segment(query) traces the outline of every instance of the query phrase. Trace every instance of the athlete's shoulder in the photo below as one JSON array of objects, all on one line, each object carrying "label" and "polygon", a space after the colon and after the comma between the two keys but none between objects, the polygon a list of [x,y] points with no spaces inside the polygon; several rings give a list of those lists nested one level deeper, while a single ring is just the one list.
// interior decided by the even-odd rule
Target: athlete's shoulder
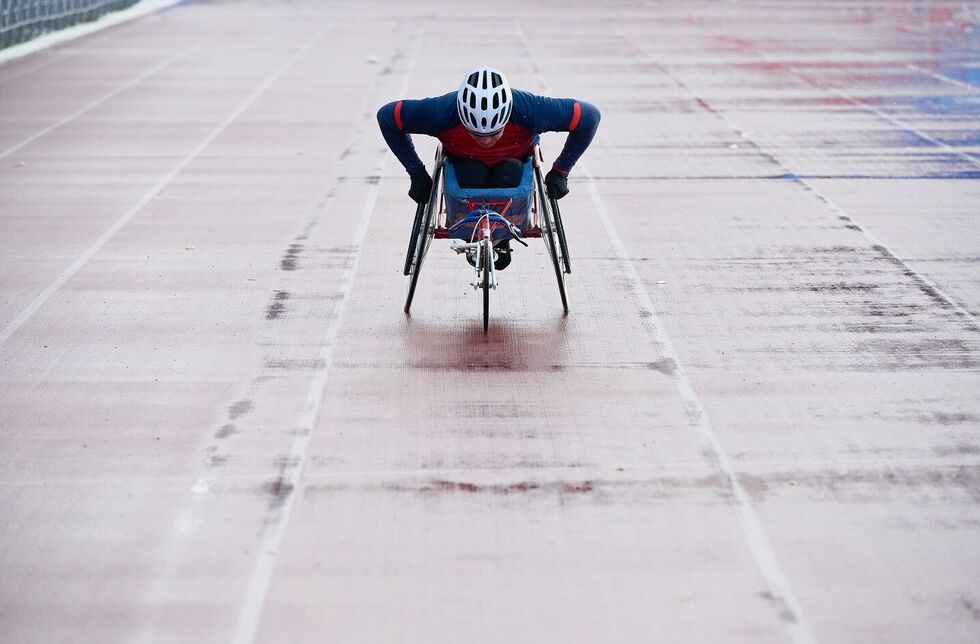
[{"label": "athlete's shoulder", "polygon": [[456,92],[451,92],[444,95],[419,99],[405,99],[394,104],[395,117],[399,124],[399,128],[407,132],[434,135],[451,128],[459,123],[459,118],[456,108]]},{"label": "athlete's shoulder", "polygon": [[576,101],[568,98],[557,98],[535,94],[524,90],[512,90],[514,105],[512,118],[518,124],[537,133],[549,131],[568,131],[568,125],[571,121],[572,115]]},{"label": "athlete's shoulder", "polygon": [[418,101],[428,106],[435,111],[440,113],[447,112],[456,112],[456,90],[442,95],[420,99]]},{"label": "athlete's shoulder", "polygon": [[542,97],[528,91],[519,89],[512,89],[511,91],[514,104],[514,110],[526,111],[534,106]]},{"label": "athlete's shoulder", "polygon": [[511,116],[511,121],[520,126],[530,129],[534,121],[536,109],[541,97],[525,90],[517,89],[511,89],[513,104],[513,108]]}]

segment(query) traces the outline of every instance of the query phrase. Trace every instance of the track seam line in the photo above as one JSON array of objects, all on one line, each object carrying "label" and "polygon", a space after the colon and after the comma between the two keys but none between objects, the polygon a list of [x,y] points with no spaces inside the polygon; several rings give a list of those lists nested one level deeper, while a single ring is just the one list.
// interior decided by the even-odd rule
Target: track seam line
[{"label": "track seam line", "polygon": [[[390,155],[387,146],[376,165],[378,181],[369,187],[352,245],[357,249],[343,274],[340,291],[343,295],[325,333],[318,359],[323,366],[312,379],[308,390],[304,411],[296,428],[297,434],[292,443],[287,461],[296,463],[283,478],[282,484],[289,492],[277,514],[267,525],[262,534],[258,557],[249,580],[232,639],[234,644],[250,644],[256,641],[265,604],[291,514],[300,488],[300,482],[306,463],[306,452],[311,441],[324,397],[333,359],[337,336],[344,321],[350,300],[350,295],[362,255],[362,249],[384,177],[386,164]],[[418,31],[412,61],[399,94],[404,95],[414,72],[425,31],[424,27]]]},{"label": "track seam line", "polygon": [[[647,472],[657,470],[695,470],[704,468],[704,460],[683,462],[601,464],[582,467],[556,466],[552,467],[476,468],[436,468],[393,470],[363,470],[304,473],[304,479],[308,482],[370,478],[396,479],[456,475],[534,475],[540,473],[593,473],[612,472],[623,474],[635,471]],[[143,477],[126,477],[21,480],[0,480],[0,487],[9,488],[54,485],[115,485],[145,483],[166,483],[183,484],[200,482],[203,477],[193,476],[147,476]],[[911,458],[890,459],[874,458],[834,460],[835,471],[861,466],[875,466],[882,468],[920,466],[940,470],[954,470],[980,467],[980,460],[953,462],[939,458],[928,457],[919,459]],[[825,460],[805,460],[783,461],[749,460],[741,462],[742,467],[797,468],[827,465]],[[268,481],[268,474],[212,475],[204,479],[207,485],[215,484],[220,485],[241,482]],[[300,489],[306,489],[305,483]]]},{"label": "track seam line", "polygon": [[[915,135],[960,157],[976,167],[980,167],[980,160],[973,155],[959,150],[945,142],[941,141],[857,98],[828,81],[806,72],[797,67],[787,64],[775,59],[757,48],[753,47],[751,52],[762,60],[776,65],[811,86],[836,95],[858,107],[872,113],[880,118],[904,131]],[[627,37],[618,30],[623,37],[637,47],[636,43]],[[639,48],[646,55],[645,49]]]},{"label": "track seam line", "polygon": [[[913,126],[906,123],[853,96],[829,82],[811,76],[795,67],[780,64],[799,79],[803,80],[813,86],[836,95],[867,111],[872,113],[902,130],[915,135],[939,147],[944,148],[953,154],[960,157],[980,169],[980,160],[969,153],[963,152],[952,146],[921,131]],[[759,54],[765,60],[776,63],[763,54]]]},{"label": "track seam line", "polygon": [[163,177],[93,243],[66,269],[60,274],[13,320],[0,333],[0,347],[56,292],[93,257],[97,254],[108,241],[151,201],[232,123],[262,94],[306,52],[330,28],[329,25],[322,28],[299,50],[295,53],[267,79],[237,108],[174,167],[168,174]]},{"label": "track seam line", "polygon": [[610,240],[641,307],[650,314],[644,321],[660,351],[675,363],[675,371],[671,378],[681,396],[689,420],[710,448],[717,468],[722,475],[731,493],[731,505],[757,565],[773,595],[784,606],[781,616],[795,643],[809,643],[818,641],[810,627],[792,585],[779,563],[772,545],[723,446],[704,405],[689,378],[669,337],[631,255],[603,201],[589,169],[581,166],[588,179],[588,191]]},{"label": "track seam line", "polygon": [[[902,258],[844,209],[804,178],[797,174],[766,147],[752,138],[750,133],[739,126],[720,111],[710,105],[662,64],[658,62],[643,48],[618,28],[613,31],[638,50],[679,87],[685,91],[704,109],[726,124],[729,128],[783,170],[792,181],[811,193],[839,217],[846,217],[848,222],[858,226],[861,232],[872,245],[873,249],[877,250],[890,261],[902,269],[904,275],[910,278],[916,286],[933,293],[951,309],[955,315],[961,318],[976,331],[980,331],[980,319],[962,304],[908,264]],[[767,60],[765,56],[759,54],[762,59]]]},{"label": "track seam line", "polygon": [[236,27],[230,27],[206,38],[189,50],[184,51],[177,55],[151,68],[118,88],[88,104],[56,122],[44,128],[18,143],[8,148],[0,154],[0,159],[5,158],[14,152],[26,146],[54,130],[59,128],[98,106],[156,74],[184,58],[191,55],[232,31]]},{"label": "track seam line", "polygon": [[906,68],[930,76],[934,78],[961,88],[976,91],[980,88],[972,84],[957,80],[947,76],[926,69],[916,64],[906,64]]}]

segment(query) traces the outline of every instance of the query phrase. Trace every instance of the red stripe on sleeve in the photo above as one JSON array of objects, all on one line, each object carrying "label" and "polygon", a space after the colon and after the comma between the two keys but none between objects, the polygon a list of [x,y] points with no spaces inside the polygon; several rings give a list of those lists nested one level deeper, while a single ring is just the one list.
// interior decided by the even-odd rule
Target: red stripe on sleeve
[{"label": "red stripe on sleeve", "polygon": [[579,102],[575,101],[573,108],[573,114],[568,129],[570,131],[574,131],[579,123],[581,116],[581,108]]},{"label": "red stripe on sleeve", "polygon": [[[404,130],[402,119],[400,114],[402,106],[402,101],[398,101],[394,109],[394,116],[396,124],[399,130]],[[578,104],[576,102],[576,108],[578,108]],[[578,114],[578,112],[575,113]]]}]

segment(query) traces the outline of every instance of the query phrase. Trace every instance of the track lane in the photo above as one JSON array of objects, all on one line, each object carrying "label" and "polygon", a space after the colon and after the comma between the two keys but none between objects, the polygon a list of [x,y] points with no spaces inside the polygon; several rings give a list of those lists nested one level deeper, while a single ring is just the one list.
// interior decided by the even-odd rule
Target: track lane
[{"label": "track lane", "polygon": [[[729,46],[707,37],[713,13],[766,36],[764,49],[824,56],[812,42],[848,14],[820,9],[661,3],[658,7],[564,8],[524,7],[535,27],[533,57],[512,45],[512,20],[485,16],[480,31],[494,48],[459,50],[455,36],[472,20],[364,3],[332,16],[339,32],[315,47],[8,341],[0,387],[0,444],[3,448],[3,579],[0,591],[13,609],[4,634],[132,641],[228,641],[267,531],[287,503],[292,504],[255,640],[321,641],[326,634],[353,640],[500,641],[787,640],[787,614],[751,554],[732,509],[731,491],[698,437],[671,370],[682,364],[817,637],[974,640],[969,571],[975,568],[976,346],[972,333],[829,210],[755,150],[599,24],[629,28],[656,44],[656,57],[719,110],[771,127],[756,133],[774,153],[827,179],[806,179],[882,235],[910,263],[908,248],[932,248],[918,226],[944,212],[947,251],[931,258],[967,257],[969,183],[917,175],[934,162],[878,150],[878,163],[850,161],[838,145],[869,151],[868,118],[847,105],[829,114],[817,93],[797,95],[764,70],[733,67]],[[399,270],[410,216],[405,177],[393,163],[379,178],[374,165],[384,149],[373,127],[373,109],[400,91],[407,35],[422,23],[446,35],[424,49],[410,95],[439,94],[458,82],[459,69],[495,51],[517,85],[535,89],[543,76],[560,92],[593,100],[604,109],[602,133],[584,161],[623,240],[618,250],[592,209],[587,180],[578,174],[564,208],[577,265],[571,281],[572,315],[562,318],[544,249],[520,250],[494,296],[491,336],[484,339],[466,264],[435,243],[410,320],[400,314],[405,285]],[[249,5],[239,43],[271,26],[264,52],[289,52],[326,11],[320,4],[295,3],[295,20],[274,21],[282,7]],[[316,425],[299,465],[291,453],[311,384],[325,368],[323,330],[337,324],[337,340]],[[790,98],[815,128],[845,121],[824,148],[805,129],[788,127],[778,102]],[[882,34],[873,56],[899,66],[939,59],[940,53],[889,50]],[[375,189],[379,201],[362,246],[350,221]],[[654,307],[676,357],[651,342],[649,314]],[[793,16],[834,18],[796,31],[798,44],[785,38]],[[949,292],[969,303],[971,268],[964,268]],[[71,227],[49,220],[52,249],[64,249]],[[196,16],[220,17],[230,4],[182,6]],[[52,144],[99,153],[83,140],[52,133]],[[30,612],[47,598],[49,620],[39,625]],[[927,194],[953,185],[940,203],[930,210]],[[147,102],[184,87],[159,85]],[[545,152],[553,157],[561,138],[546,136]],[[839,178],[857,168],[879,179]],[[751,16],[768,8],[777,19],[762,23]],[[637,275],[623,273],[626,255]]]}]

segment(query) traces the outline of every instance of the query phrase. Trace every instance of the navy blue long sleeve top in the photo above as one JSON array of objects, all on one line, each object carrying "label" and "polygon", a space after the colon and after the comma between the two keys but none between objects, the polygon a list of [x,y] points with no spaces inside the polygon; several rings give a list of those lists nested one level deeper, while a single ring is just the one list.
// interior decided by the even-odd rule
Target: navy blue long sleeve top
[{"label": "navy blue long sleeve top", "polygon": [[452,157],[477,159],[488,165],[510,158],[522,158],[531,153],[533,146],[539,142],[539,134],[545,132],[569,132],[562,151],[553,164],[553,169],[567,175],[592,141],[600,120],[599,110],[592,104],[574,99],[545,97],[514,89],[512,93],[514,104],[511,116],[500,139],[491,148],[482,148],[475,142],[461,122],[456,105],[456,92],[418,100],[400,100],[386,104],[378,110],[377,117],[384,139],[409,174],[425,168],[412,143],[411,134],[424,134],[437,137],[442,144],[444,153]]}]

